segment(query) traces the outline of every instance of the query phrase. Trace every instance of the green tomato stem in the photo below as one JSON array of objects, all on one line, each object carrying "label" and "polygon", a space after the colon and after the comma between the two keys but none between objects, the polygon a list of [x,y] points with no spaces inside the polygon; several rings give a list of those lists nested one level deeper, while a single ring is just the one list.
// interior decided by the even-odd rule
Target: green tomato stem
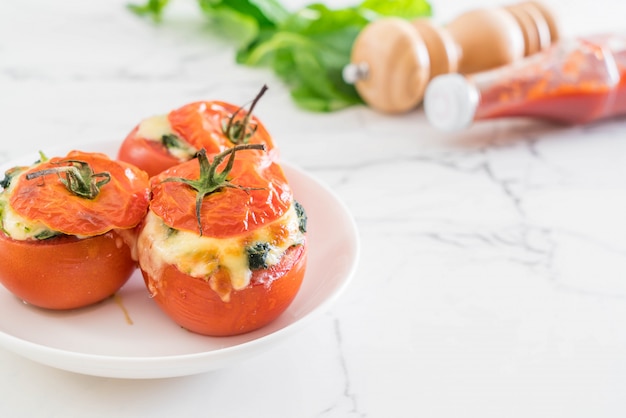
[{"label": "green tomato stem", "polygon": [[[91,167],[87,162],[76,160],[63,160],[58,164],[69,164],[69,165],[51,168],[33,172],[26,175],[26,179],[30,180],[52,174],[57,174],[60,181],[67,189],[71,193],[79,197],[91,200],[95,199],[100,192],[101,187],[108,183],[111,179],[109,172],[95,173]],[[65,178],[60,174],[65,173]]]},{"label": "green tomato stem", "polygon": [[[209,162],[205,149],[201,149],[197,155],[200,168],[199,178],[195,180],[179,177],[170,177],[166,178],[161,182],[179,182],[187,185],[196,191],[196,196],[195,213],[200,237],[202,235],[202,231],[201,210],[203,201],[206,196],[225,188],[235,188],[246,191],[258,189],[256,188],[249,188],[231,183],[228,178],[234,164],[236,152],[244,150],[265,150],[264,144],[242,144],[228,149],[214,156],[213,160]],[[226,165],[222,171],[218,172],[218,168],[227,156],[228,158]]]},{"label": "green tomato stem", "polygon": [[246,144],[256,131],[257,127],[256,125],[251,125],[250,121],[254,108],[260,99],[268,89],[267,85],[263,85],[260,91],[251,103],[250,108],[242,119],[237,119],[237,115],[244,110],[243,106],[239,108],[229,117],[227,122],[223,128],[223,132],[232,143],[236,145],[239,144]]}]

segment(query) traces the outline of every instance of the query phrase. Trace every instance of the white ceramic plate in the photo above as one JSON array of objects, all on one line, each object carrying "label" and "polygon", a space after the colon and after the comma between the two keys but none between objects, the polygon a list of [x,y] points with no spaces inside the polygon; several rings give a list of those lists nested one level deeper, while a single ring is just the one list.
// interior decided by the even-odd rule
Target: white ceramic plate
[{"label": "white ceramic plate", "polygon": [[[83,374],[122,378],[160,378],[195,374],[227,366],[270,348],[301,327],[317,314],[325,311],[346,287],[354,274],[358,259],[359,247],[358,235],[354,220],[346,208],[329,189],[302,171],[288,164],[282,164],[297,198],[307,210],[309,249],[307,271],[300,292],[288,310],[271,324],[257,331],[234,337],[205,337],[188,332],[175,325],[149,298],[140,275],[137,271],[114,298],[84,309],[58,312],[39,309],[25,304],[0,286],[0,345],[34,361],[54,367]],[[103,152],[114,156],[118,144],[106,142],[82,146],[82,150]],[[0,166],[1,174],[10,166],[33,163],[38,157],[34,154]],[[59,148],[52,151],[44,150],[48,156],[64,155],[70,148]]]}]

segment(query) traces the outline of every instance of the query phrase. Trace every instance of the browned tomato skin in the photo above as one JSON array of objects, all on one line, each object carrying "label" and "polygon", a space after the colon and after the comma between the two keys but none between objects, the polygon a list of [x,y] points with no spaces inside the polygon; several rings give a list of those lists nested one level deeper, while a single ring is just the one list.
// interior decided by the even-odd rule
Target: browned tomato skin
[{"label": "browned tomato skin", "polygon": [[[203,200],[201,211],[202,235],[218,238],[233,237],[258,228],[277,219],[285,213],[292,203],[293,194],[282,168],[278,163],[255,155],[247,154],[247,151],[241,151],[237,153],[230,176],[233,184],[240,185],[248,189],[225,188],[206,196]],[[199,178],[199,166],[196,160],[182,163],[167,170],[151,179],[152,191],[150,209],[172,228],[198,233],[198,222],[195,214],[197,191],[178,182],[164,182],[166,178],[178,177],[192,180]]]},{"label": "browned tomato skin", "polygon": [[42,308],[61,310],[80,308],[99,302],[114,294],[127,282],[136,268],[136,263],[132,258],[129,246],[114,230],[104,234],[83,239],[67,236],[41,241],[25,241],[15,240],[0,232],[0,283],[17,297],[30,304]]},{"label": "browned tomato skin", "polygon": [[[208,154],[220,152],[235,145],[228,137],[224,130],[230,118],[237,113],[236,119],[240,121],[245,117],[248,111],[233,104],[222,101],[199,101],[190,103],[170,112],[168,116],[172,129],[197,148],[205,148]],[[266,128],[256,116],[250,115],[250,127],[255,133],[245,142],[252,144],[264,144],[267,152],[273,153],[275,146],[271,137]]]},{"label": "browned tomato skin", "polygon": [[223,301],[211,287],[208,279],[195,278],[183,273],[172,265],[167,265],[158,278],[154,278],[144,271],[142,273],[146,284],[149,288],[158,283],[158,288],[153,298],[157,304],[175,323],[192,332],[209,336],[231,336],[253,331],[271,323],[289,307],[300,289],[306,270],[307,253],[306,244],[291,247],[278,265],[270,269],[254,271],[250,284],[244,289],[231,291],[229,301]]},{"label": "browned tomato skin", "polygon": [[[146,213],[149,199],[149,179],[146,173],[134,166],[124,162],[112,160],[106,154],[78,151],[72,151],[64,157],[55,157],[32,167],[11,183],[13,188],[9,197],[10,206],[18,214],[28,220],[41,222],[51,229],[68,235],[87,236],[97,236],[113,229],[133,228],[142,220]],[[59,172],[48,172],[45,176],[28,179],[28,174],[57,169],[61,166],[67,165],[67,161],[79,161],[88,164],[94,173],[108,173],[110,180],[100,188],[98,195],[92,199],[88,199],[71,192],[61,180]]]}]

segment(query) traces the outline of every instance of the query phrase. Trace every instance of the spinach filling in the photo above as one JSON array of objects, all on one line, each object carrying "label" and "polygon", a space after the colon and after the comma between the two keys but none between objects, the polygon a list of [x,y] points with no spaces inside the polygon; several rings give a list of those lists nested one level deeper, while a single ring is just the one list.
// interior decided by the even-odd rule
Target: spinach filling
[{"label": "spinach filling", "polygon": [[258,242],[248,247],[247,246],[246,250],[248,258],[248,262],[250,270],[256,270],[268,268],[267,259],[268,255],[270,251],[270,245],[266,242]]},{"label": "spinach filling", "polygon": [[66,235],[59,232],[51,230],[45,230],[35,235],[34,238],[38,240],[46,240],[64,235]]},{"label": "spinach filling", "polygon": [[[29,168],[29,167],[16,166],[6,171],[2,180],[0,180],[0,186],[3,190],[0,193],[0,230],[7,235],[9,235],[4,227],[4,219],[5,209],[8,204],[8,199],[9,199],[7,190],[10,186],[13,180],[20,174]],[[61,232],[50,230],[44,230],[32,236],[35,240],[44,240],[65,235]],[[40,159],[35,162],[35,164],[49,160],[44,154],[40,152]],[[30,228],[27,226],[24,227],[25,232],[30,232]]]},{"label": "spinach filling", "polygon": [[[250,270],[255,270],[268,268],[267,259],[271,248],[269,243],[265,242],[256,242],[246,248],[247,257]],[[294,207],[298,219],[300,232],[306,233],[308,219],[305,211],[302,205],[296,201],[294,201]]]},{"label": "spinach filling", "polygon": [[294,206],[299,223],[299,231],[306,234],[308,217],[307,216],[304,208],[299,202],[295,201],[294,202]]},{"label": "spinach filling", "polygon": [[163,145],[167,148],[184,148],[184,146],[182,142],[179,137],[173,134],[166,134],[162,136],[161,141]]},{"label": "spinach filling", "polygon": [[27,168],[25,167],[13,167],[5,172],[4,177],[0,182],[0,186],[4,189],[8,189],[13,179]]},{"label": "spinach filling", "polygon": [[179,150],[183,152],[188,155],[192,156],[196,154],[196,150],[187,143],[181,138],[174,134],[164,134],[161,138],[161,142],[163,146],[164,146],[169,150]]}]

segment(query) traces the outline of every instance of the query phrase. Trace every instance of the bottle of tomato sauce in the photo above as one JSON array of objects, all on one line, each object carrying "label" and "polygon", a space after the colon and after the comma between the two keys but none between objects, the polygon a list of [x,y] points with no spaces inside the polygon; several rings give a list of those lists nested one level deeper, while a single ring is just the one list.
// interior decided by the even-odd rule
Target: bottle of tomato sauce
[{"label": "bottle of tomato sauce", "polygon": [[440,129],[450,131],[462,130],[476,121],[507,117],[528,117],[539,118],[567,124],[583,124],[602,119],[626,114],[626,37],[608,34],[560,41],[545,51],[528,57],[515,63],[492,70],[469,75],[449,74],[434,78],[427,88],[424,100],[424,111],[430,123]]}]

